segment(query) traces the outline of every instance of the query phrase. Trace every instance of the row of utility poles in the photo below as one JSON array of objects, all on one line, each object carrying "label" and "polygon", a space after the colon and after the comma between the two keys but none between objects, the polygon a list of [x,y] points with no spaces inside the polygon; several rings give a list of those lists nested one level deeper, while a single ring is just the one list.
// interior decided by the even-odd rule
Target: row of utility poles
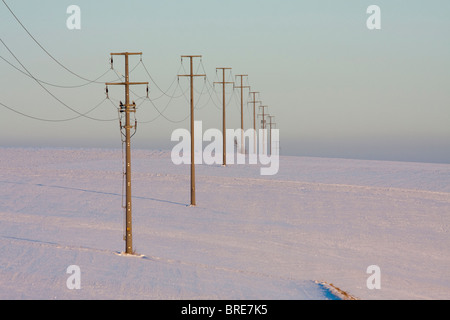
[{"label": "row of utility poles", "polygon": [[[113,60],[112,57],[117,55],[124,56],[125,60],[125,82],[118,82],[106,83],[106,86],[115,85],[121,85],[125,87],[125,104],[120,103],[120,112],[125,114],[125,125],[120,124],[120,128],[122,133],[125,138],[126,151],[125,164],[126,189],[125,222],[125,254],[135,254],[132,241],[132,208],[131,185],[131,129],[136,130],[136,123],[131,125],[131,113],[136,112],[136,105],[134,102],[130,103],[130,86],[135,85],[147,85],[148,92],[148,82],[129,82],[129,56],[142,55],[142,52],[124,52],[122,53],[111,53],[111,64]],[[243,78],[249,76],[245,74],[236,75],[240,80],[240,85],[236,86],[234,82],[229,82],[225,81],[225,75],[226,71],[232,68],[222,67],[215,70],[222,70],[222,82],[214,82],[214,84],[222,84],[223,94],[223,165],[226,166],[226,126],[225,93],[227,84],[233,84],[233,89],[241,89],[241,153],[245,153],[244,145],[244,122],[243,118],[244,100],[243,96],[244,89],[249,89],[249,92],[252,96],[253,100],[247,103],[253,103],[253,128],[256,133],[256,103],[263,103],[255,98],[260,92],[250,92],[250,86],[243,85]],[[188,58],[190,61],[190,70],[189,74],[178,75],[178,77],[190,77],[190,122],[191,144],[191,163],[190,206],[196,206],[195,189],[195,179],[194,120],[194,77],[206,77],[206,74],[194,74],[193,59],[203,57],[200,55],[182,55],[181,58]],[[276,125],[272,120],[273,116],[268,115],[264,109],[269,107],[260,105],[259,108],[262,109],[262,114],[257,115],[262,117],[261,124],[262,129],[266,129],[266,117],[269,117],[270,134],[273,125]],[[256,139],[254,139],[254,149],[256,153]],[[264,146],[263,142],[263,153],[265,153]]]}]

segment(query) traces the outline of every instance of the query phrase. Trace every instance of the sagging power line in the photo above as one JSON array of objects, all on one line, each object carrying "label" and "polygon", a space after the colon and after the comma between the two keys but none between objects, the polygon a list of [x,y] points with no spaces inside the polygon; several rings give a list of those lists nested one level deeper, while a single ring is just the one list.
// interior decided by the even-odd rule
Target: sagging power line
[{"label": "sagging power line", "polygon": [[73,75],[79,78],[88,82],[89,83],[102,83],[104,82],[99,82],[96,80],[92,80],[85,77],[81,76],[64,65],[49,52],[31,33],[25,26],[13,11],[8,5],[5,0],[2,0],[2,1],[8,10],[25,31],[38,46],[54,61],[60,66],[67,71]]},{"label": "sagging power line", "polygon": [[86,113],[76,116],[70,118],[60,119],[51,119],[34,116],[25,113],[17,110],[1,102],[0,101],[0,105],[1,105],[7,109],[15,113],[31,119],[46,122],[66,122],[78,119],[82,117],[84,117],[88,114],[92,112],[102,105],[107,99],[108,98],[105,98],[88,111]]},{"label": "sagging power line", "polygon": [[[40,48],[43,52],[62,68],[71,74],[82,80],[86,81],[86,83],[75,85],[61,85],[45,81],[21,70],[4,58],[0,56],[4,61],[20,72],[28,76],[39,83],[61,88],[76,88],[86,86],[90,84],[103,84],[105,81],[98,81],[110,71],[108,70],[99,76],[93,79],[83,76],[69,68],[58,59],[46,48],[42,44],[24,24],[19,17],[7,3],[5,0],[1,0],[6,8],[21,27],[28,35]],[[91,120],[104,121],[113,121],[116,119],[100,119],[87,116],[90,112],[83,113],[78,111],[64,103],[53,94],[44,88],[52,97],[69,109],[77,114],[77,117],[55,120],[56,121],[68,121],[77,119],[81,117],[85,117]],[[187,119],[187,117],[179,121],[173,120],[164,115],[164,111],[166,108],[161,112],[159,108],[153,102],[153,107],[158,111],[159,115],[155,118],[149,121],[142,121],[142,123],[148,123],[152,122],[161,116],[172,122],[177,123],[181,122]],[[176,78],[175,77],[168,90],[164,91],[154,80],[147,68],[142,62],[142,59],[141,62],[147,74],[156,87],[162,92],[162,96],[164,96],[172,86]],[[33,118],[33,116],[27,114],[16,110],[5,104],[1,104],[6,108],[10,109],[18,114]],[[208,102],[211,101],[217,109],[221,109],[215,102],[209,88],[206,86],[209,96]],[[243,106],[242,91],[241,93],[241,129],[244,129],[243,122]],[[46,121],[45,120],[47,119],[36,117],[33,119]],[[201,60],[199,66],[204,68]],[[158,99],[159,98],[154,98],[154,100]],[[217,93],[213,90],[216,95]],[[209,87],[214,87],[210,85]]]},{"label": "sagging power line", "polygon": [[[21,66],[33,80],[53,98],[66,108],[77,114],[78,114],[79,117],[83,117],[93,120],[98,121],[102,121],[106,122],[111,121],[115,121],[115,119],[104,119],[96,118],[86,115],[89,113],[82,113],[65,103],[63,101],[50,91],[36,78],[33,75],[17,57],[1,38],[0,37],[0,41],[3,45],[14,58]],[[78,118],[77,116],[70,120],[72,120]]]}]

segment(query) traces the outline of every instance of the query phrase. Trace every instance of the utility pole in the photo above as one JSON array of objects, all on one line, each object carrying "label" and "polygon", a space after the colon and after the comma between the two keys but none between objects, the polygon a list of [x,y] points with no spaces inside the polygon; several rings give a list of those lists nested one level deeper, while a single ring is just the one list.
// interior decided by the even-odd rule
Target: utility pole
[{"label": "utility pole", "polygon": [[223,88],[223,133],[222,131],[223,139],[223,166],[226,166],[226,114],[225,109],[226,105],[225,100],[225,88],[226,84],[233,84],[234,86],[234,82],[226,82],[225,79],[225,70],[231,70],[231,68],[216,68],[216,72],[218,70],[222,70],[223,76],[223,78],[222,82],[214,82],[214,84],[222,84]]},{"label": "utility pole", "polygon": [[194,81],[194,77],[202,76],[206,78],[206,74],[200,75],[193,74],[193,58],[201,58],[201,55],[182,55],[181,58],[190,58],[190,74],[184,75],[178,75],[178,77],[190,77],[190,122],[191,144],[191,189],[190,187],[191,193],[191,206],[196,206],[195,191],[195,163],[194,150],[195,152],[194,145]]},{"label": "utility pole", "polygon": [[265,116],[266,116],[265,112],[265,108],[268,108],[268,106],[259,106],[259,108],[262,108],[262,114],[258,114],[258,116],[262,116],[261,125],[262,123],[263,135],[263,148],[262,152],[264,155],[265,151],[265,143],[266,145],[264,130],[266,127],[266,123]]},{"label": "utility pole", "polygon": [[[274,147],[277,151],[278,156],[280,154],[279,149],[279,141],[275,141],[276,145]],[[271,131],[272,129],[272,125],[276,130],[276,123],[274,123],[272,122],[270,129]],[[271,153],[272,151],[272,146],[271,147]],[[272,142],[270,143],[272,144]]]},{"label": "utility pole", "polygon": [[276,117],[275,116],[269,115],[266,116],[269,118],[269,155],[273,154],[272,153],[272,143],[271,139],[272,131],[272,126],[274,123],[272,122],[272,118]]},{"label": "utility pole", "polygon": [[241,85],[239,86],[235,86],[234,88],[242,89],[241,90],[241,130],[242,128],[241,136],[241,153],[245,154],[244,145],[244,133],[243,135],[244,130],[243,113],[243,89],[247,88],[250,89],[250,86],[243,86],[243,77],[248,77],[248,75],[241,74],[243,75],[236,75],[236,77],[240,77],[241,82],[240,80]]},{"label": "utility pole", "polygon": [[256,138],[256,103],[262,103],[262,101],[257,101],[256,98],[256,94],[259,94],[259,92],[249,92],[253,97],[253,101],[249,101],[248,103],[253,103],[253,127],[255,135],[254,140],[254,152],[257,153]]},{"label": "utility pole", "polygon": [[148,82],[129,82],[129,65],[128,61],[130,55],[142,55],[142,52],[135,53],[125,52],[123,53],[111,53],[111,62],[112,60],[112,56],[117,55],[125,56],[125,82],[117,83],[106,83],[107,86],[112,85],[125,85],[125,106],[121,102],[120,108],[120,112],[125,112],[125,126],[121,126],[121,130],[125,128],[126,156],[126,173],[125,171],[126,179],[126,210],[125,217],[126,215],[125,230],[125,243],[126,241],[125,252],[128,254],[134,254],[132,240],[132,226],[131,183],[131,149],[130,145],[131,139],[131,130],[133,127],[136,131],[136,122],[134,126],[130,124],[130,112],[136,112],[136,106],[134,102],[130,105],[129,90],[131,85],[148,85]]}]

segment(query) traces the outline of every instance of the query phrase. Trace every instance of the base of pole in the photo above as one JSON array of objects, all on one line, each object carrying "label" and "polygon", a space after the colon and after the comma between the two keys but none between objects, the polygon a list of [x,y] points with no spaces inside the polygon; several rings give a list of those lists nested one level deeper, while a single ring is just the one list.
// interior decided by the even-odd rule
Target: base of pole
[{"label": "base of pole", "polygon": [[144,258],[145,256],[145,255],[134,253],[119,252],[115,252],[113,253],[119,256],[132,257],[140,258]]}]

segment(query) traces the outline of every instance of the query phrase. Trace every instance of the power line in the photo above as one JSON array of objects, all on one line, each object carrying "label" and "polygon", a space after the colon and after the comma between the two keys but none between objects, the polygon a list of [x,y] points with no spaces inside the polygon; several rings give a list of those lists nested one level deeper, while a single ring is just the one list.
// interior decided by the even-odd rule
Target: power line
[{"label": "power line", "polygon": [[145,121],[139,121],[139,123],[149,123],[153,122],[162,116],[164,118],[170,122],[175,123],[180,123],[186,120],[189,116],[189,113],[187,116],[180,120],[174,120],[169,118],[165,115],[164,114],[167,109],[173,100],[174,98],[178,98],[184,95],[184,92],[178,96],[175,96],[175,93],[179,87],[182,92],[182,89],[179,83],[179,81],[176,87],[175,87],[173,92],[172,95],[166,95],[171,98],[170,99],[162,110],[153,102],[157,99],[150,99],[147,95],[146,97],[142,96],[142,97],[139,96],[134,92],[130,89],[130,93],[131,92],[139,98],[136,99],[143,99],[142,103],[139,105],[141,105],[146,102],[150,102],[154,109],[158,112],[157,116],[149,120]]},{"label": "power line", "polygon": [[189,118],[190,114],[188,112],[187,116],[180,120],[173,120],[164,115],[165,109],[166,109],[168,105],[167,104],[166,108],[162,111],[161,112],[151,99],[147,99],[152,105],[158,113],[159,115],[155,118],[149,121],[141,122],[140,120],[140,123],[148,123],[152,122],[161,116],[171,123],[179,123],[183,122]]},{"label": "power line", "polygon": [[[206,77],[206,80],[212,90],[215,94],[216,97],[218,101],[220,101],[220,97],[219,97],[217,92],[215,91],[214,82],[212,85],[208,77]],[[221,107],[216,104],[212,98],[211,92],[208,90],[209,95],[210,93],[211,99],[211,100],[216,108],[219,110],[221,110]],[[200,65],[202,68],[204,73],[206,74],[206,71],[202,60],[200,60]],[[217,77],[217,72],[216,75]]]},{"label": "power line", "polygon": [[104,83],[102,82],[98,82],[95,80],[91,80],[79,75],[71,70],[65,66],[44,48],[30,32],[24,25],[4,0],[2,0],[2,1],[6,7],[10,12],[16,20],[26,32],[41,49],[53,60],[59,65],[63,68],[70,73],[83,80],[87,81],[91,83]]},{"label": "power line", "polygon": [[99,121],[103,121],[105,122],[110,121],[114,121],[117,119],[100,119],[88,116],[85,114],[81,113],[68,105],[62,101],[52,93],[41,83],[34,77],[31,73],[21,62],[16,56],[4,42],[0,37],[0,41],[15,59],[30,76],[33,80],[35,80],[38,85],[44,89],[47,93],[64,106],[75,113],[82,117],[85,117],[92,120]]},{"label": "power line", "polygon": [[[151,75],[143,61],[141,59],[141,62],[145,71],[149,77],[150,79],[156,87],[162,94],[162,95],[156,98],[151,99],[153,100],[157,100],[163,96],[166,96],[170,98],[177,98],[177,97],[168,95],[167,93],[172,87],[175,82],[176,79],[177,81],[177,76],[175,76],[173,80],[167,90],[162,90],[161,88],[156,82]],[[177,71],[177,75],[182,67],[182,63]],[[183,93],[182,94],[178,96],[180,98]]]},{"label": "power line", "polygon": [[[189,103],[189,99],[186,95],[187,88],[184,92],[179,83],[179,81],[172,93],[168,92],[173,85],[174,81],[173,80],[171,84],[167,90],[163,91],[160,86],[158,86],[153,78],[150,74],[147,68],[143,62],[143,66],[151,81],[157,86],[158,90],[163,94],[156,98],[150,98],[146,97],[144,102],[147,101],[151,103],[153,107],[158,112],[157,116],[149,120],[145,121],[138,121],[141,123],[150,123],[156,120],[160,117],[164,118],[170,122],[175,123],[180,123],[186,120],[190,116],[188,115],[180,120],[172,119],[165,115],[165,112],[171,103],[174,98],[178,98],[184,96],[185,100]],[[195,102],[194,109],[199,110],[205,108],[209,103],[211,101],[218,111],[223,109],[217,105],[213,96],[214,94],[218,100],[219,98],[214,86],[210,83],[209,77],[206,76],[204,84],[201,90],[199,91],[194,88],[195,92],[200,95],[200,98]],[[162,109],[154,102],[162,97],[162,96],[166,96],[170,98],[166,105]],[[202,60],[197,67],[197,72],[202,68],[206,75],[206,72]],[[206,94],[208,98],[206,102],[201,104],[201,97]],[[180,88],[181,94],[176,95],[177,88]],[[179,72],[181,68],[187,73],[185,69],[184,70],[184,65],[180,65]],[[139,96],[131,90],[129,90],[139,98],[145,98]],[[233,97],[232,96],[227,103],[227,107],[229,105]],[[235,91],[234,89],[231,96],[235,95]]]},{"label": "power line", "polygon": [[[121,78],[125,78],[125,76],[120,74],[114,67],[112,63],[111,66],[110,70],[113,70],[116,75],[118,78],[119,79],[115,81],[120,81]],[[129,72],[129,74],[132,74],[134,70],[138,68],[137,67],[142,63],[142,60],[136,64]],[[116,82],[114,81],[108,81],[111,82]],[[103,82],[102,84],[104,84]]]},{"label": "power line", "polygon": [[[105,83],[98,80],[109,72],[109,70],[93,80],[84,77],[73,71],[67,67],[57,59],[38,41],[14,12],[5,0],[1,0],[10,13],[29,36],[51,59],[64,69],[73,75],[88,82],[85,84],[69,86],[55,84],[43,81],[31,75],[26,68],[24,68],[28,73],[28,75],[5,59],[0,56],[3,60],[19,71],[30,77],[43,87],[51,96],[68,108],[80,116],[85,116],[93,120],[104,121],[111,121],[116,119],[106,120],[89,117],[84,114],[80,113],[67,105],[42,86],[42,83],[50,86],[62,88],[78,88],[93,83]],[[165,95],[169,97],[167,93],[173,85],[175,78],[169,87],[166,91],[162,90],[153,78],[141,58],[141,62],[148,76],[162,94],[160,97],[151,100],[156,100]],[[220,108],[214,100],[208,86],[206,86],[210,98],[205,105],[211,100],[216,108],[220,110]],[[242,91],[241,94],[241,128],[243,123],[242,114]],[[197,72],[200,67],[204,68],[202,60],[200,58],[200,63],[198,67]],[[213,89],[214,92],[218,101],[220,100],[215,90]],[[208,81],[209,86],[213,88],[208,78],[204,78]],[[243,89],[242,78],[241,79],[241,90]],[[155,109],[159,112],[159,110],[155,105]],[[185,68],[181,62],[181,67]],[[200,94],[203,94],[203,88]],[[182,95],[186,94],[182,91]],[[249,85],[247,77],[247,84]]]},{"label": "power line", "polygon": [[30,115],[17,110],[4,104],[5,103],[0,102],[0,105],[13,112],[31,119],[40,121],[49,122],[65,122],[74,120],[86,115],[90,113],[99,107],[107,98],[104,98],[103,100],[87,112],[82,115],[79,115],[71,118],[61,119],[50,119],[42,118]]},{"label": "power line", "polygon": [[61,85],[50,83],[32,76],[31,76],[16,66],[6,59],[4,57],[0,56],[0,58],[8,64],[15,69],[28,77],[29,77],[42,83],[51,86],[61,88],[77,88],[82,87],[88,85],[92,83],[101,83],[96,81],[101,78],[111,71],[110,67],[106,72],[105,72],[94,80],[80,85]]},{"label": "power line", "polygon": [[[51,96],[67,108],[77,114],[76,116],[64,119],[49,119],[33,116],[14,109],[2,103],[0,104],[9,110],[26,117],[37,120],[51,122],[61,122],[74,120],[83,117],[97,121],[114,121],[118,118],[110,119],[100,119],[88,116],[88,114],[97,108],[105,99],[89,111],[84,114],[67,105],[46,88],[43,84],[50,86],[61,88],[79,88],[94,83],[104,83],[97,81],[113,69],[118,79],[110,82],[110,84],[121,80],[124,76],[118,73],[113,67],[113,62],[111,58],[111,67],[97,78],[92,80],[79,76],[64,66],[47,51],[33,36],[9,7],[4,0],[1,0],[19,23],[30,36],[52,59],[69,72],[88,82],[80,85],[61,85],[41,80],[34,76],[17,57],[0,37],[0,41],[14,58],[22,67],[25,71],[22,70],[0,55],[1,59],[18,71],[35,81]],[[179,82],[170,96],[169,91],[173,86],[177,77],[175,77],[166,91],[162,90],[160,86],[155,81],[141,57],[140,61],[130,70],[129,75],[141,64],[151,80],[162,94],[156,98],[150,99],[147,92],[147,97],[138,97],[143,100],[139,105],[149,101],[158,113],[156,117],[148,121],[144,121],[140,123],[149,123],[154,121],[161,116],[171,123],[179,123],[185,121],[189,116],[189,114],[181,120],[177,120],[171,119],[164,114],[167,109],[174,98],[178,98],[182,96],[188,101],[190,100],[186,97],[187,89],[183,91],[179,84]],[[218,111],[222,109],[215,101],[213,94],[219,100],[218,94],[206,74],[205,68],[201,58],[197,68],[197,74],[201,67],[205,74],[205,81],[200,93],[196,91],[200,96],[194,107],[196,109],[203,109],[211,101]],[[243,131],[243,94],[242,89],[250,87],[247,75],[237,75],[234,77],[241,77],[241,85],[236,87],[241,89],[241,128]],[[171,98],[162,110],[153,102],[164,96]],[[201,97],[206,94],[210,97],[203,106],[199,107]],[[234,89],[226,106],[234,99],[237,99]],[[242,77],[246,77],[248,86],[243,85]],[[182,69],[187,73],[181,60],[181,63],[178,72]],[[179,87],[181,92],[179,95],[174,95]],[[110,99],[107,92],[107,98],[115,106]],[[231,71],[229,77],[233,77]],[[255,123],[255,114],[253,120]],[[206,87],[206,93],[204,92]]]}]

